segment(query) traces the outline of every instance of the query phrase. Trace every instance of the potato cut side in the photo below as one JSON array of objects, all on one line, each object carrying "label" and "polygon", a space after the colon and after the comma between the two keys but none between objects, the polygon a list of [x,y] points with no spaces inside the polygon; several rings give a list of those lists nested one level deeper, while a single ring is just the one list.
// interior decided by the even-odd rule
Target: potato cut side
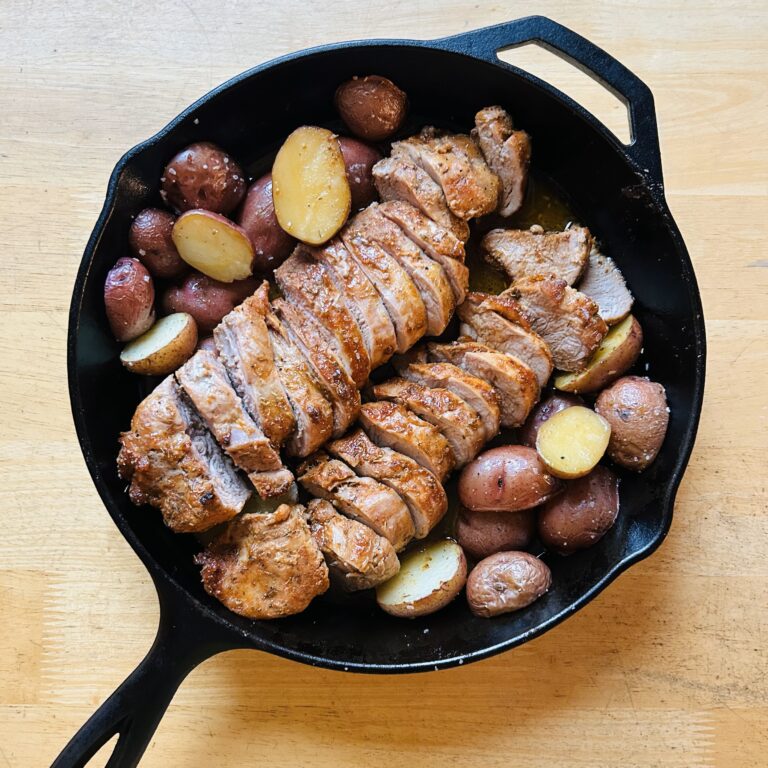
[{"label": "potato cut side", "polygon": [[463,549],[455,542],[447,539],[424,545],[406,554],[401,561],[400,572],[376,589],[377,603],[385,612],[398,617],[414,618],[432,613],[444,607],[457,596],[465,584],[467,575],[467,564]]},{"label": "potato cut side", "polygon": [[249,277],[252,273],[254,254],[253,246],[246,232],[240,227],[225,217],[218,214],[202,210],[191,210],[180,216],[173,226],[172,235],[173,242],[182,259],[193,268],[214,279],[223,282],[231,282]]},{"label": "potato cut side", "polygon": [[159,320],[145,333],[127,345],[123,350],[120,356],[121,363],[132,372],[145,375],[165,375],[174,371],[184,363],[194,353],[197,342],[197,328],[194,320],[188,313],[175,313]]},{"label": "potato cut side", "polygon": [[640,324],[634,317],[630,315],[613,327],[603,339],[584,370],[576,373],[569,373],[558,375],[554,382],[556,388],[562,391],[576,393],[585,393],[599,390],[620,377],[636,362],[643,344],[643,336]]},{"label": "potato cut side", "polygon": [[604,454],[608,445],[611,433],[610,425],[604,418],[588,408],[581,406],[573,406],[554,415],[540,426],[535,446],[543,461],[552,474],[562,478],[569,479],[581,477],[589,473],[597,464]]},{"label": "potato cut side", "polygon": [[282,229],[305,243],[317,245],[325,242],[343,226],[351,210],[351,193],[342,152],[336,135],[326,129],[310,126],[304,126],[297,129],[287,138],[277,154],[272,171],[272,193],[276,216]]}]

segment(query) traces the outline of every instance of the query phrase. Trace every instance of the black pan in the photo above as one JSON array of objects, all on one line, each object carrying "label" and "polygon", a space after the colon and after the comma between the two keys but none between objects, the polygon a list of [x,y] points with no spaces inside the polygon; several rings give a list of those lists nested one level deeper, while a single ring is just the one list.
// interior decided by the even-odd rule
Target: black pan
[{"label": "black pan", "polygon": [[[548,630],[589,602],[627,567],[650,554],[663,540],[671,523],[674,497],[694,443],[704,384],[705,332],[698,290],[689,256],[665,202],[653,99],[649,89],[625,67],[584,38],[546,18],[532,17],[435,41],[384,40],[344,43],[312,49],[264,64],[229,81],[198,101],[152,138],[128,152],[118,163],[109,182],[105,204],[85,252],[73,292],[68,339],[69,382],[72,408],[81,448],[94,482],[112,518],[152,575],[159,595],[161,616],[157,639],[140,665],[83,727],[53,764],[59,768],[82,766],[112,735],[121,734],[108,765],[128,767],[137,763],[177,687],[188,672],[207,657],[230,648],[254,648],[313,665],[356,672],[415,672],[464,664],[512,648]],[[170,533],[157,513],[131,506],[115,467],[118,433],[125,428],[143,393],[140,379],[123,370],[104,315],[102,288],[107,271],[124,251],[131,216],[147,205],[158,204],[157,183],[166,160],[189,142],[208,139],[220,144],[256,172],[266,167],[275,149],[290,131],[305,122],[340,129],[331,101],[336,85],[352,75],[373,72],[388,76],[409,93],[412,129],[426,123],[467,130],[478,107],[501,103],[533,137],[535,171],[551,178],[620,266],[637,300],[636,310],[646,337],[642,368],[666,387],[672,412],[667,439],[656,461],[645,473],[622,477],[620,521],[597,546],[568,558],[545,556],[554,573],[552,590],[527,610],[490,620],[474,618],[461,598],[439,614],[412,621],[390,618],[365,597],[351,604],[321,597],[299,616],[272,622],[251,621],[232,614],[203,591],[193,558],[195,539]],[[633,142],[625,147],[583,108],[541,80],[499,61],[496,52],[535,41],[584,70],[628,105]]]}]

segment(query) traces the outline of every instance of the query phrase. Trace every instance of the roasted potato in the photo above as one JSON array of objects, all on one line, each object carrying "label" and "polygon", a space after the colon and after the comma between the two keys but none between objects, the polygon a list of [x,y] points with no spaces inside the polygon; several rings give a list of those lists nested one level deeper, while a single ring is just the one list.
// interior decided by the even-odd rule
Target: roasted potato
[{"label": "roasted potato", "polygon": [[555,476],[567,479],[574,479],[588,474],[597,464],[605,453],[611,434],[611,427],[607,420],[590,409],[582,406],[574,406],[559,412],[543,423],[539,429],[536,442],[536,450],[549,471]]},{"label": "roasted potato", "polygon": [[555,414],[570,407],[577,405],[584,406],[584,401],[576,395],[554,393],[539,402],[532,411],[524,424],[518,431],[518,439],[521,444],[535,449],[537,435],[541,425]]},{"label": "roasted potato", "polygon": [[220,282],[197,272],[194,272],[187,276],[181,285],[168,288],[163,297],[162,302],[163,311],[168,314],[179,312],[185,312],[191,315],[196,322],[199,331],[210,332],[220,322],[222,318],[256,290],[260,282],[252,278],[226,283]]},{"label": "roasted potato", "polygon": [[343,156],[351,194],[351,210],[356,211],[365,207],[377,199],[378,195],[373,181],[372,168],[383,157],[377,149],[357,140],[345,137],[339,137],[339,143]]},{"label": "roasted potato", "polygon": [[568,483],[562,494],[546,503],[539,512],[538,527],[539,536],[545,545],[561,554],[567,554],[593,545],[613,526],[619,511],[618,477],[608,468],[598,465],[587,475]]},{"label": "roasted potato", "polygon": [[608,454],[612,460],[621,466],[640,472],[654,461],[664,441],[669,419],[669,411],[663,386],[644,377],[629,376],[620,379],[602,392],[597,399],[595,409],[610,425],[611,431]]},{"label": "roasted potato", "polygon": [[201,142],[190,145],[176,154],[166,166],[161,179],[161,196],[166,203],[179,213],[194,209],[202,209],[225,215],[233,211],[240,203],[245,193],[246,181],[242,168],[225,151],[214,144],[207,142]]},{"label": "roasted potato", "polygon": [[186,271],[187,266],[180,256],[172,240],[172,231],[176,218],[169,212],[156,208],[148,208],[141,211],[132,222],[129,232],[129,244],[135,257],[139,259],[153,276],[162,279],[178,277]]},{"label": "roasted potato", "polygon": [[390,138],[402,125],[407,111],[407,95],[388,79],[377,75],[371,75],[364,77],[355,77],[341,84],[335,93],[335,104],[341,118],[355,136],[368,141],[377,142]]},{"label": "roasted potato", "polygon": [[228,283],[250,277],[253,271],[254,253],[250,239],[243,229],[225,217],[205,210],[190,210],[180,216],[174,225],[172,235],[174,243],[183,260],[192,267],[215,280]]},{"label": "roasted potato", "polygon": [[466,508],[473,511],[499,511],[514,512],[538,506],[561,490],[563,484],[550,474],[535,450],[525,446],[509,445],[490,449],[481,454],[463,468],[458,484],[459,499]]},{"label": "roasted potato", "polygon": [[254,271],[265,272],[275,269],[289,256],[296,243],[295,239],[281,228],[275,213],[273,198],[272,174],[270,173],[261,177],[250,186],[237,216],[237,222],[247,233],[253,246],[255,256]]},{"label": "roasted potato", "polygon": [[297,129],[289,136],[279,150],[274,162],[272,172],[273,187],[272,192],[276,215],[281,228],[303,242],[313,245],[323,244],[343,226],[351,209],[351,192],[344,161],[338,139],[332,132],[319,127],[305,126]]},{"label": "roasted potato", "polygon": [[402,558],[400,572],[376,589],[376,598],[379,605],[385,612],[398,617],[415,618],[433,613],[450,603],[459,593],[466,582],[467,564],[463,550],[456,542],[446,539],[423,545],[409,552]]},{"label": "roasted potato", "polygon": [[494,554],[479,562],[471,572],[467,581],[467,599],[471,612],[477,616],[487,618],[518,610],[528,606],[548,591],[551,584],[551,573],[549,567],[543,562],[527,552],[509,551]]},{"label": "roasted potato", "polygon": [[640,323],[631,315],[612,327],[604,338],[588,363],[586,368],[579,372],[558,375],[554,382],[556,388],[563,391],[577,393],[585,393],[598,391],[622,375],[635,364],[643,345],[643,336]]},{"label": "roasted potato", "polygon": [[529,546],[536,528],[536,516],[534,511],[528,510],[517,512],[478,512],[462,509],[459,514],[456,529],[456,537],[467,555],[478,561],[496,552],[523,549]]},{"label": "roasted potato", "polygon": [[104,288],[104,302],[107,316],[112,332],[118,341],[129,341],[139,336],[151,327],[155,318],[154,303],[155,293],[152,278],[143,264],[134,258],[123,257],[119,259],[113,268],[108,272]]},{"label": "roasted potato", "polygon": [[125,346],[120,356],[121,363],[132,372],[145,375],[165,375],[172,372],[182,365],[195,351],[198,336],[195,321],[188,313],[176,313],[160,319],[145,333]]}]

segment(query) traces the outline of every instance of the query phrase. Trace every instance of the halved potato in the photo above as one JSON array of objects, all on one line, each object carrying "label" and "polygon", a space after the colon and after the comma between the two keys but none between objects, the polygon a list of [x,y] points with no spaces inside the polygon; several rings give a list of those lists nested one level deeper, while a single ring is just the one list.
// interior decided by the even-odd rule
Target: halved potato
[{"label": "halved potato", "polygon": [[188,313],[176,313],[160,319],[145,333],[125,346],[120,356],[121,363],[132,372],[145,375],[165,375],[172,372],[182,365],[194,353],[197,342],[197,328],[194,319]]},{"label": "halved potato", "polygon": [[272,170],[272,192],[275,212],[281,228],[301,241],[313,245],[324,243],[343,226],[351,210],[351,194],[344,159],[337,136],[327,129],[311,126],[302,126],[289,135],[277,154]]},{"label": "halved potato", "polygon": [[574,479],[588,474],[597,464],[605,453],[611,434],[611,428],[607,420],[590,409],[582,406],[573,406],[557,413],[541,425],[536,439],[536,448],[542,460],[552,474],[565,479]]},{"label": "halved potato", "polygon": [[467,562],[462,548],[454,541],[445,539],[422,546],[406,554],[401,561],[400,572],[376,589],[377,602],[384,611],[398,617],[415,618],[435,612],[450,603],[459,593],[465,584],[467,575]]},{"label": "halved potato", "polygon": [[630,315],[613,327],[603,339],[584,370],[574,373],[566,373],[556,376],[554,383],[556,388],[562,391],[576,393],[584,393],[598,391],[624,374],[637,360],[643,345],[643,334],[639,322]]},{"label": "halved potato", "polygon": [[173,225],[172,240],[181,258],[188,264],[209,277],[222,282],[231,282],[249,277],[252,273],[254,258],[254,250],[248,234],[238,225],[221,215],[200,209],[195,209],[182,214]]}]

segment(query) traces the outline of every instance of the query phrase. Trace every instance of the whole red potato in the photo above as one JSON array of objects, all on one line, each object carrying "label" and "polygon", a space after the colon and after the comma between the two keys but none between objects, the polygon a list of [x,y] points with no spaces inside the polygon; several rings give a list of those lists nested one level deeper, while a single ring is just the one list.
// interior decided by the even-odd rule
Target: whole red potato
[{"label": "whole red potato", "polygon": [[180,256],[173,242],[171,235],[176,218],[173,214],[158,208],[148,208],[141,211],[132,222],[129,232],[129,244],[134,256],[139,259],[154,277],[166,279],[181,276],[188,268]]},{"label": "whole red potato", "polygon": [[129,341],[141,335],[151,327],[155,320],[154,303],[155,293],[152,278],[144,265],[135,258],[124,257],[119,259],[107,275],[104,288],[104,300],[107,317],[115,338],[120,341]]}]

